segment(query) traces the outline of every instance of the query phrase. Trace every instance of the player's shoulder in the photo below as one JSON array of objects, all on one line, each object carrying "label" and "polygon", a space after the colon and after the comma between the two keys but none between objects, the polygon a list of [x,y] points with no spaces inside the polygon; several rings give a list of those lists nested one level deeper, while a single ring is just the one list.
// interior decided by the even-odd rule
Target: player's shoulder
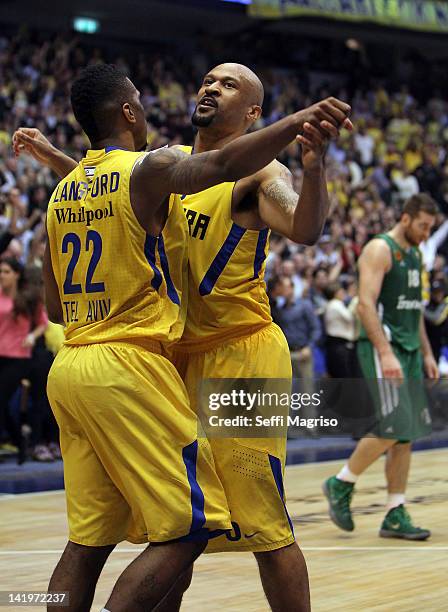
[{"label": "player's shoulder", "polygon": [[288,168],[277,160],[275,159],[259,171],[253,175],[257,179],[260,184],[273,180],[282,179],[290,181],[292,176],[292,174]]},{"label": "player's shoulder", "polygon": [[371,239],[363,248],[360,258],[360,263],[370,265],[373,267],[382,265],[386,266],[390,265],[391,259],[391,254],[389,245],[383,236],[379,235]]},{"label": "player's shoulder", "polygon": [[177,144],[172,146],[166,145],[162,147],[152,150],[148,154],[148,160],[155,159],[169,159],[173,160],[191,157],[192,148],[184,145]]},{"label": "player's shoulder", "polygon": [[189,153],[185,152],[180,146],[176,145],[170,147],[168,145],[146,152],[142,152],[136,159],[133,170],[133,178],[138,180],[140,176],[160,171],[170,167],[174,163],[180,160],[180,159],[189,157]]},{"label": "player's shoulder", "polygon": [[60,180],[58,184],[61,184],[65,182],[69,182],[73,180],[77,177],[78,172],[81,162],[77,162],[79,163],[64,177]]},{"label": "player's shoulder", "polygon": [[363,248],[363,253],[368,252],[378,253],[390,251],[390,247],[388,243],[385,235],[380,234],[375,236],[368,241]]},{"label": "player's shoulder", "polygon": [[48,204],[49,206],[53,204],[53,201],[57,195],[63,188],[64,184],[70,183],[77,180],[77,174],[80,163],[79,161],[78,164],[65,176],[60,179],[54,188]]},{"label": "player's shoulder", "polygon": [[274,160],[257,172],[247,177],[237,180],[237,187],[240,191],[245,193],[252,192],[254,193],[259,191],[261,187],[274,181],[279,180],[283,180],[292,184],[292,175],[287,167],[277,160]]},{"label": "player's shoulder", "polygon": [[[193,151],[193,147],[191,145],[175,144],[177,145],[172,145],[170,148],[179,151],[183,152],[185,154],[191,155]],[[168,148],[168,146],[167,144],[164,148]]]}]

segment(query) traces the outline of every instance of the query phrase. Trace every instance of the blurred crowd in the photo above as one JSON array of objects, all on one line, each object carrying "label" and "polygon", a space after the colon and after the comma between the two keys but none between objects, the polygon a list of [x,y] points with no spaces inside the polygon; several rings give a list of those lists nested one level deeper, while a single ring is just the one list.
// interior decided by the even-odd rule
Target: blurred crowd
[{"label": "blurred crowd", "polygon": [[[318,245],[302,247],[273,234],[266,275],[274,318],[285,329],[297,376],[344,375],[331,347],[332,338],[342,338],[350,345],[356,341],[358,330],[356,315],[356,262],[364,244],[374,235],[389,229],[399,217],[400,205],[414,193],[428,192],[440,207],[434,234],[422,247],[426,271],[425,280],[426,322],[435,354],[447,375],[448,303],[446,283],[448,248],[448,103],[434,84],[424,93],[412,90],[413,62],[402,66],[403,81],[392,86],[387,78],[369,78],[352,63],[353,75],[358,74],[359,88],[341,74],[332,74],[331,53],[326,66],[318,65],[313,73],[313,54],[296,58],[300,71],[264,60],[260,51],[261,68],[253,62],[256,45],[249,60],[264,82],[266,91],[263,115],[256,128],[268,124],[327,95],[336,95],[352,104],[355,132],[343,133],[339,141],[330,143],[326,160],[331,213]],[[37,127],[59,148],[80,160],[88,144],[70,111],[69,85],[80,69],[93,62],[112,61],[130,75],[140,91],[149,126],[148,146],[152,148],[175,143],[191,144],[194,134],[189,120],[195,106],[196,91],[211,62],[223,61],[225,51],[214,40],[209,49],[179,56],[149,49],[144,52],[133,49],[118,56],[107,47],[93,47],[74,36],[47,36],[23,31],[0,39],[0,288],[0,443],[18,445],[21,410],[33,413],[30,440],[33,456],[40,461],[58,458],[57,433],[45,396],[45,379],[53,356],[62,342],[61,331],[48,324],[42,303],[41,270],[45,239],[44,227],[46,206],[58,178],[29,156],[13,157],[10,137],[18,126]],[[299,149],[293,144],[280,157],[292,171],[296,189],[300,193],[302,174]],[[350,370],[350,363],[344,365],[346,375]]]}]

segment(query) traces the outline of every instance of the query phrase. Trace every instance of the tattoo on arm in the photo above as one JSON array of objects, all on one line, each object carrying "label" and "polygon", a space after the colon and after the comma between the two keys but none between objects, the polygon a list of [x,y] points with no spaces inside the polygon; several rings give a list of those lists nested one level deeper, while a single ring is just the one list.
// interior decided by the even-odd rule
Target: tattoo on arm
[{"label": "tattoo on arm", "polygon": [[284,213],[293,213],[298,203],[298,194],[296,194],[292,188],[290,176],[285,174],[261,186],[261,191],[263,195],[281,208]]},{"label": "tattoo on arm", "polygon": [[193,155],[189,155],[178,161],[173,167],[171,175],[172,184],[177,188],[172,190],[176,193],[193,193],[205,188],[204,181],[211,184],[219,182],[215,179],[210,180],[208,177],[216,172],[212,159],[216,155],[216,151]]},{"label": "tattoo on arm", "polygon": [[203,189],[202,184],[211,170],[210,164],[216,152],[208,152],[195,155],[191,155],[175,148],[167,148],[156,152],[153,155],[149,154],[146,159],[151,173],[156,181],[159,180],[166,184],[168,192],[175,193],[192,193]]}]

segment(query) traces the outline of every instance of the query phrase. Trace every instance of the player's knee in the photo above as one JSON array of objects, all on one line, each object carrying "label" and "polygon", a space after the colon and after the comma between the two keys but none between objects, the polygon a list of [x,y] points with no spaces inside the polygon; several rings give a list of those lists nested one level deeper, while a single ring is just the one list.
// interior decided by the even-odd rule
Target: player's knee
[{"label": "player's knee", "polygon": [[393,449],[399,442],[398,440],[394,439],[388,439],[384,438],[382,439],[381,439],[383,443],[383,448],[384,448],[383,452],[386,453],[391,449]]},{"label": "player's knee", "polygon": [[281,556],[278,554],[277,550],[273,551],[266,551],[253,553],[260,569],[267,568],[271,568],[277,565],[282,562]]},{"label": "player's knee", "polygon": [[[176,543],[175,553],[178,557],[182,559],[182,563],[185,563],[184,567],[189,568],[190,564],[192,572],[192,565],[197,558],[203,553],[207,545],[207,541],[199,541],[195,542],[180,542]],[[188,569],[185,570],[187,573]]]},{"label": "player's knee", "polygon": [[296,542],[294,542],[289,545],[278,549],[260,552],[255,552],[254,555],[257,561],[258,565],[271,566],[284,563],[288,564],[299,555],[301,557],[301,552]]},{"label": "player's knee", "polygon": [[108,557],[115,547],[115,545],[99,546],[86,546],[68,540],[64,553],[72,558],[85,559],[94,559],[99,561],[103,561]]}]

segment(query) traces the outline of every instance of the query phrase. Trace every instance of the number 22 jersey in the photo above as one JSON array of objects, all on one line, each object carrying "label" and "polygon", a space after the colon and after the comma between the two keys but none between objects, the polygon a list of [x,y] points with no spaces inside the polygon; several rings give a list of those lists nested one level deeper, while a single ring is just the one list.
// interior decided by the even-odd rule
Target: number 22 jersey
[{"label": "number 22 jersey", "polygon": [[182,206],[170,197],[169,215],[162,233],[153,237],[142,228],[134,214],[130,200],[130,179],[134,166],[147,154],[119,149],[114,146],[99,150],[90,150],[73,171],[59,183],[52,195],[47,212],[47,227],[52,264],[59,291],[65,325],[65,345],[79,345],[112,341],[127,341],[144,344],[146,339],[168,343],[178,340],[182,334],[186,315],[187,249],[188,229]]}]

